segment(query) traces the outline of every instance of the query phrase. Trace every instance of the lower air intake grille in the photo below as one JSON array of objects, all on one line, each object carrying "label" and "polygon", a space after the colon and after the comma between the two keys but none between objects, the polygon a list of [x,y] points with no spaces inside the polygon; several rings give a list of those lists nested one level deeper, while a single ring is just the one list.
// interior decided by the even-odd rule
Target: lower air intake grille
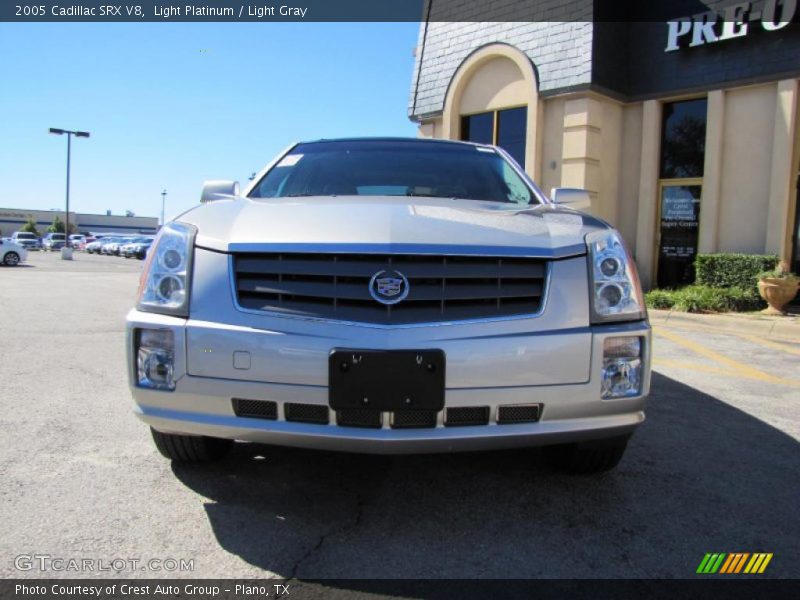
[{"label": "lower air intake grille", "polygon": [[341,426],[371,428],[381,428],[382,424],[382,416],[381,412],[377,410],[363,409],[355,408],[357,409],[345,409],[337,411],[337,424]]},{"label": "lower air intake grille", "polygon": [[497,422],[500,424],[506,424],[530,422],[537,422],[540,417],[542,404],[530,404],[528,405],[510,405],[498,407],[498,413]]},{"label": "lower air intake grille", "polygon": [[391,428],[431,428],[436,426],[437,413],[435,411],[415,410],[403,411],[393,412]]},{"label": "lower air intake grille", "polygon": [[490,410],[488,406],[478,406],[476,407],[458,407],[448,408],[446,412],[445,425],[449,427],[456,426],[487,425],[489,420]]},{"label": "lower air intake grille", "polygon": [[324,424],[328,424],[329,420],[329,416],[328,407],[324,405],[318,405],[294,403],[288,403],[284,405],[285,419],[288,421]]},{"label": "lower air intake grille", "polygon": [[243,417],[265,419],[273,420],[277,419],[277,402],[234,398],[232,402],[233,409],[236,416]]}]

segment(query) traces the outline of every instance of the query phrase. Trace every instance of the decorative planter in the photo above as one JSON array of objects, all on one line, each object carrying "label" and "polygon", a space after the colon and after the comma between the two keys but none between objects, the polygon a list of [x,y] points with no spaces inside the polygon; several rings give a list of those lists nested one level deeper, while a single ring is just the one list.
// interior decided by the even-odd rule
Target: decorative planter
[{"label": "decorative planter", "polygon": [[761,311],[766,314],[785,314],[783,307],[793,300],[798,290],[799,279],[795,277],[785,278],[764,277],[759,280],[758,285],[759,292],[762,298],[768,303],[769,307]]}]

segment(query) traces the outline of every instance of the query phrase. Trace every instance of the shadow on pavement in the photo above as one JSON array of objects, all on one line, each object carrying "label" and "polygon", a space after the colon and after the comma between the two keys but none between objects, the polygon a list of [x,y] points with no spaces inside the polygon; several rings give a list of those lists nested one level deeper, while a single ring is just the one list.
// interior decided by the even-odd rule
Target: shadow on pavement
[{"label": "shadow on pavement", "polygon": [[[800,505],[800,443],[757,418],[655,372],[647,420],[634,437],[618,470],[598,476],[574,477],[549,471],[535,450],[416,456],[367,456],[238,444],[231,458],[210,467],[173,466],[174,473],[186,485],[209,499],[205,511],[220,546],[251,564],[287,578],[365,578],[692,577],[705,552],[775,552],[766,577],[799,577],[800,529],[796,508]],[[370,591],[367,582],[351,589]]]}]

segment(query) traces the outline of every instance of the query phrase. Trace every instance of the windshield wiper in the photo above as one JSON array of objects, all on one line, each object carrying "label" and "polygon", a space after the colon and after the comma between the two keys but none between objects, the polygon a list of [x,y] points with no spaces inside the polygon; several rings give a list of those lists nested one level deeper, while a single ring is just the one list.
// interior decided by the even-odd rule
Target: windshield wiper
[{"label": "windshield wiper", "polygon": [[406,192],[404,196],[411,197],[421,197],[444,198],[451,198],[455,199],[457,197],[451,196],[443,196],[439,194],[426,193],[422,193]]}]

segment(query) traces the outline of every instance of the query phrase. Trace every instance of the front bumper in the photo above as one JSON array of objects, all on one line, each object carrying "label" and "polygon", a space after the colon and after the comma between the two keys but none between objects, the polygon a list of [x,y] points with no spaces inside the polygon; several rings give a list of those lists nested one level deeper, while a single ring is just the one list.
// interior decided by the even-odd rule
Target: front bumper
[{"label": "front bumper", "polygon": [[[650,326],[643,322],[535,333],[506,335],[475,345],[473,336],[453,339],[452,333],[425,333],[439,341],[405,340],[406,347],[441,347],[449,357],[444,410],[438,413],[435,427],[416,429],[393,429],[387,412],[380,430],[336,425],[336,412],[328,407],[327,372],[320,372],[328,352],[335,347],[375,347],[403,347],[391,338],[374,338],[371,344],[354,345],[352,339],[271,332],[267,338],[261,330],[132,311],[128,317],[128,354],[129,376],[138,418],[161,432],[226,438],[261,443],[332,450],[374,453],[419,453],[493,449],[552,444],[630,435],[643,420],[650,379]],[[629,398],[601,400],[600,391],[603,340],[608,336],[637,335],[643,337],[643,360],[642,395]],[[169,392],[136,387],[134,336],[135,328],[172,329],[175,339],[175,390]],[[554,340],[578,335],[591,347],[585,355],[589,364],[578,382],[552,383],[552,366],[538,374],[530,375],[531,355],[540,357],[547,364],[575,360],[574,345],[560,349]],[[213,371],[216,362],[231,361],[226,344],[233,338],[240,347],[258,348],[269,344],[268,358],[282,367],[277,371],[256,378],[251,371]],[[488,406],[490,417],[487,425],[448,427],[444,421],[447,408]],[[544,405],[538,423],[497,424],[498,407],[531,404]],[[234,398],[276,402],[277,419],[269,420],[235,416],[232,404]],[[329,425],[286,421],[285,404],[300,403],[327,407]],[[499,355],[505,361],[486,368]],[[200,359],[206,352],[214,358],[204,363]],[[484,356],[474,349],[486,348]],[[286,378],[279,382],[278,371]]]}]

